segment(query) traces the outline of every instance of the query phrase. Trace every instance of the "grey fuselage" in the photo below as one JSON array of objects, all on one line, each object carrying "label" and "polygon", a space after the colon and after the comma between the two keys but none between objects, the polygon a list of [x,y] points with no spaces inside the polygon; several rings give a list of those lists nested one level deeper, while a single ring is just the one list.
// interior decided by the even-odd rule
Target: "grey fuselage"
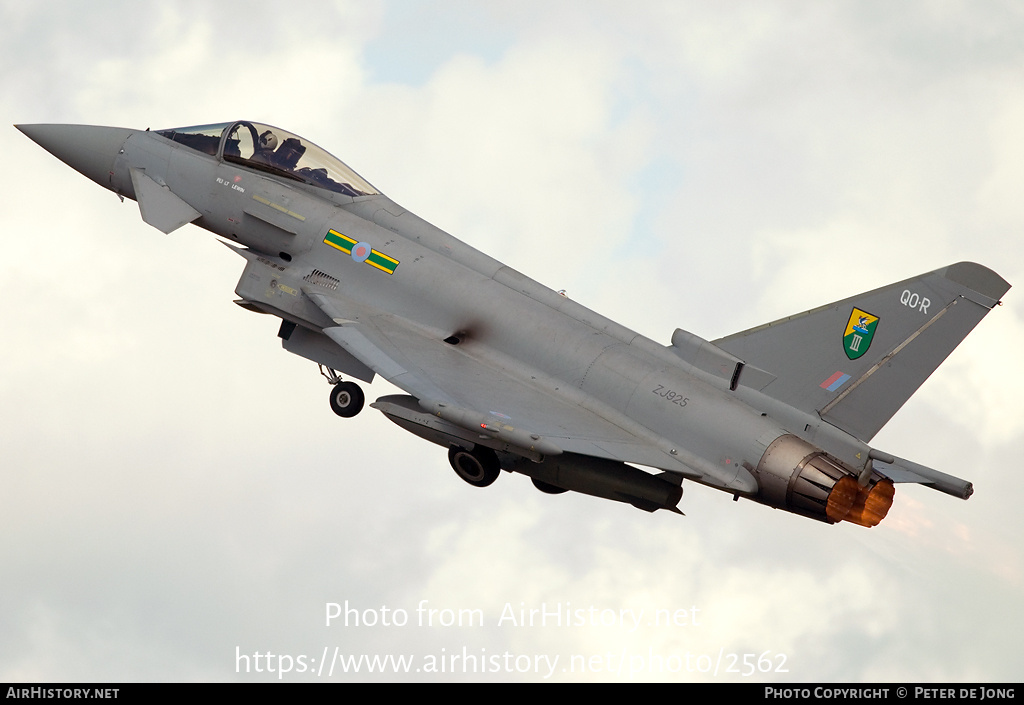
[{"label": "grey fuselage", "polygon": [[[783,436],[795,437],[824,450],[850,474],[860,473],[868,464],[869,446],[814,416],[773,399],[747,383],[729,357],[701,339],[679,330],[675,346],[660,345],[582,306],[476,250],[378,194],[353,197],[228,161],[147,131],[81,127],[90,130],[91,155],[104,154],[109,145],[121,144],[109,166],[74,167],[113,192],[139,201],[148,222],[167,216],[148,214],[135,189],[143,183],[173,194],[199,214],[191,222],[247,249],[247,267],[236,289],[246,307],[276,315],[317,335],[335,323],[303,292],[316,285],[320,294],[358,305],[358,310],[386,315],[398,324],[438,341],[458,336],[461,351],[482,360],[524,386],[590,411],[648,443],[653,452],[640,463],[768,504],[802,512],[783,497],[789,489],[771,489],[758,471],[769,447]],[[388,273],[324,242],[331,231],[371,247],[399,264]],[[773,480],[792,486],[792,477]]]}]

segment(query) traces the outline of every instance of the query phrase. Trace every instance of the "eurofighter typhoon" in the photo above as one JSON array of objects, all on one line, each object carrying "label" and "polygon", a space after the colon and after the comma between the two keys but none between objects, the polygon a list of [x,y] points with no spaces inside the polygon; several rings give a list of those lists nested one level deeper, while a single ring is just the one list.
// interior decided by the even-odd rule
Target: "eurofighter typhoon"
[{"label": "eurofighter typhoon", "polygon": [[245,260],[235,302],[245,309],[282,318],[279,335],[285,349],[317,363],[331,385],[330,405],[340,417],[353,417],[365,404],[360,386],[340,375],[370,383],[377,374],[407,393],[383,396],[370,405],[402,428],[442,447],[459,477],[477,487],[490,486],[503,471],[528,475],[539,490],[553,495],[569,490],[627,503],[647,511],[678,510],[684,479],[823,522],[876,526],[892,507],[895,483],[919,483],[965,500],[973,493],[971,483],[871,447],[872,438],[1009,289],[1009,283],[983,265],[961,262],[711,342],[678,328],[667,346],[654,342],[526,277],[400,207],[336,158],[306,139],[269,125],[239,121],[155,131],[80,125],[18,125],[23,133],[70,166],[122,198],[137,200],[144,221],[167,234],[190,222],[219,236]]}]

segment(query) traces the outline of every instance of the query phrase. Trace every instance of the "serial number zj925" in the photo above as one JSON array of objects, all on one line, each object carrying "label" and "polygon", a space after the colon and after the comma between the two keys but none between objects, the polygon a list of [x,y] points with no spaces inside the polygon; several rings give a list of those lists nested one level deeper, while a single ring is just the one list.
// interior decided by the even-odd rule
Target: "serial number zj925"
[{"label": "serial number zj925", "polygon": [[667,388],[659,384],[651,392],[665,399],[671,403],[685,408],[688,402],[688,398],[681,394]]}]

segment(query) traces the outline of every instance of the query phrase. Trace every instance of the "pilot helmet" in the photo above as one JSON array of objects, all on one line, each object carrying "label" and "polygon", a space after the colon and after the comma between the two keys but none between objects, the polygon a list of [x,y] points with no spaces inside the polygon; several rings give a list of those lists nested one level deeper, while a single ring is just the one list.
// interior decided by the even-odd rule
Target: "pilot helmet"
[{"label": "pilot helmet", "polygon": [[278,138],[271,130],[267,130],[259,136],[259,146],[261,150],[268,150],[272,151],[276,149],[278,145]]}]

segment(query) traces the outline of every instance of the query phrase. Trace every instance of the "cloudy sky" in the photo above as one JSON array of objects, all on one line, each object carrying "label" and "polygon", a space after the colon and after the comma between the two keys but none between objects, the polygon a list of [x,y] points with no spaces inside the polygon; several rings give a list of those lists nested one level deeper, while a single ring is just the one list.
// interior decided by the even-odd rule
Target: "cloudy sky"
[{"label": "cloudy sky", "polygon": [[[333,673],[332,680],[1017,681],[1021,676],[1024,520],[1016,503],[1022,496],[1024,305],[1017,293],[1024,280],[1024,10],[1015,2],[781,2],[427,1],[210,4],[0,0],[0,146],[4,153],[0,330],[0,681],[315,680],[324,656],[410,657],[408,673]],[[244,118],[281,126],[321,144],[406,208],[532,277],[666,345],[676,326],[713,338],[961,260],[981,261],[1017,286],[875,439],[880,448],[974,481],[977,493],[966,503],[917,486],[900,486],[890,515],[880,527],[828,526],[690,485],[676,517],[578,495],[542,496],[525,477],[505,475],[484,491],[457,480],[442,450],[401,431],[372,409],[347,422],[332,415],[316,365],[281,351],[274,321],[231,304],[243,261],[192,225],[166,236],[142,223],[136,208],[70,170],[9,125],[58,122],[161,128]],[[521,624],[519,610],[586,614],[585,624]],[[346,604],[377,626],[324,619],[329,603]],[[369,399],[394,391],[379,380],[366,390]],[[654,625],[657,610],[678,615],[679,623]],[[746,654],[767,671],[745,676]],[[475,623],[440,625],[460,611]]]}]

